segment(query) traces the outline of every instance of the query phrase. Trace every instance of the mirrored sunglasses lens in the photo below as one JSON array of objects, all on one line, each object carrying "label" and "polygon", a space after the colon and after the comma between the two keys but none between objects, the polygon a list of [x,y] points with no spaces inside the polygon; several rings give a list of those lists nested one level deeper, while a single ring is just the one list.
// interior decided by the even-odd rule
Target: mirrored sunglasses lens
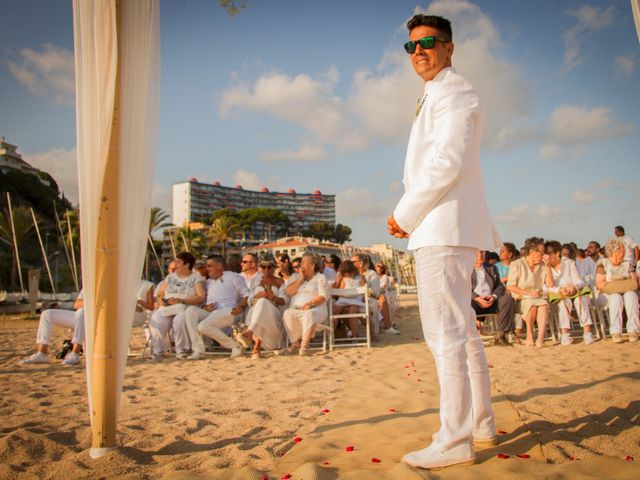
[{"label": "mirrored sunglasses lens", "polygon": [[416,48],[416,42],[411,41],[404,43],[404,48],[407,53],[410,54],[414,53]]},{"label": "mirrored sunglasses lens", "polygon": [[418,40],[418,42],[423,49],[430,49],[434,47],[435,43],[435,37],[425,37],[423,38]]}]

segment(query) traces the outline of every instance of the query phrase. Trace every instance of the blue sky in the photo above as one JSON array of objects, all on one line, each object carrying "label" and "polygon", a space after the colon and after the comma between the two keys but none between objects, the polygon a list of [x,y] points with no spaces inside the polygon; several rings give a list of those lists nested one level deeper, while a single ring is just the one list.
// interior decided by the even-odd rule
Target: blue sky
[{"label": "blue sky", "polygon": [[[452,19],[456,45],[452,64],[475,83],[484,103],[487,116],[483,151],[484,181],[491,210],[502,238],[520,245],[527,236],[536,235],[583,244],[592,239],[607,240],[616,224],[625,224],[628,233],[640,241],[640,172],[640,47],[628,1],[452,0],[419,3],[399,0],[374,2],[251,0],[237,17],[231,17],[213,0],[161,0],[161,112],[154,203],[170,211],[171,184],[190,178],[252,188],[316,190],[337,195],[337,221],[352,226],[355,243],[406,243],[388,238],[384,222],[401,194],[401,177],[407,138],[421,85],[402,49],[407,33],[403,23],[418,9]],[[0,0],[4,26],[0,31],[0,136],[17,145],[27,161],[52,173],[72,200],[76,199],[72,10],[70,1]]]}]

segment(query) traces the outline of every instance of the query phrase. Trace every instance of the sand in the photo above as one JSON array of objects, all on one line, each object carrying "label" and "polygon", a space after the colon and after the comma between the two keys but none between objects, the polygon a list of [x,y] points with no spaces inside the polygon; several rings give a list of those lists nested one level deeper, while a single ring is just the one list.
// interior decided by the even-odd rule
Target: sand
[{"label": "sand", "polygon": [[[476,465],[432,471],[416,470],[400,462],[403,453],[426,446],[438,425],[438,389],[433,361],[421,338],[415,296],[405,296],[397,318],[403,334],[383,337],[372,349],[350,348],[308,357],[274,357],[257,360],[214,357],[194,362],[171,359],[158,363],[132,357],[127,368],[122,399],[118,439],[120,448],[95,461],[89,458],[90,435],[84,369],[61,366],[57,359],[44,366],[20,366],[17,361],[32,352],[38,321],[0,317],[0,478],[93,479],[97,478],[236,479],[278,479],[289,473],[293,479],[531,478],[640,478],[640,344],[613,344],[610,340],[587,346],[578,343],[568,347],[552,346],[539,350],[522,347],[487,347],[491,368],[493,399],[501,444],[478,450]],[[59,328],[54,334],[54,346],[70,335]],[[133,332],[136,345],[143,340],[142,330]]]}]

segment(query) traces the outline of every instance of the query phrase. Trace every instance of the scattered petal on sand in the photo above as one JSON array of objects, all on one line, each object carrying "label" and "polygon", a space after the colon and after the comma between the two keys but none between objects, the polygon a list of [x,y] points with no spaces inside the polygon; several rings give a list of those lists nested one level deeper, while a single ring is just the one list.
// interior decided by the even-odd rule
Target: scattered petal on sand
[{"label": "scattered petal on sand", "polygon": [[632,456],[627,455],[625,459],[627,461],[634,461],[634,457]]},{"label": "scattered petal on sand", "polygon": [[296,443],[300,443],[302,440],[302,438],[298,437],[296,437],[292,440]]},{"label": "scattered petal on sand", "polygon": [[394,408],[389,408],[389,412],[395,413],[396,411],[396,409]]},{"label": "scattered petal on sand", "polygon": [[377,458],[373,457],[371,460],[372,463],[381,463],[381,460]]},{"label": "scattered petal on sand", "polygon": [[260,478],[260,480],[269,480],[268,476],[266,475],[262,475]]},{"label": "scattered petal on sand", "polygon": [[322,412],[324,414],[326,414],[330,412],[330,410],[328,409],[323,409]]},{"label": "scattered petal on sand", "polygon": [[354,450],[354,446],[347,446],[346,448],[345,446],[345,451],[350,452]]},{"label": "scattered petal on sand", "polygon": [[330,465],[330,462],[326,461],[325,461],[321,464],[324,466]]},{"label": "scattered petal on sand", "polygon": [[282,480],[287,480],[291,478],[292,478],[291,474],[287,473],[288,474],[283,474],[281,477]]},{"label": "scattered petal on sand", "polygon": [[494,366],[490,364],[489,363],[488,368],[494,368]]},{"label": "scattered petal on sand", "polygon": [[509,455],[502,453],[500,453],[496,456],[501,459],[506,459],[510,457]]},{"label": "scattered petal on sand", "polygon": [[518,454],[517,457],[525,459],[529,459],[530,457],[530,455],[528,454]]},{"label": "scattered petal on sand", "polygon": [[498,430],[498,432],[497,433],[501,435],[507,435],[505,434],[509,433],[503,430]]},{"label": "scattered petal on sand", "polygon": [[567,459],[570,461],[571,461],[575,460],[574,456],[571,456]]}]

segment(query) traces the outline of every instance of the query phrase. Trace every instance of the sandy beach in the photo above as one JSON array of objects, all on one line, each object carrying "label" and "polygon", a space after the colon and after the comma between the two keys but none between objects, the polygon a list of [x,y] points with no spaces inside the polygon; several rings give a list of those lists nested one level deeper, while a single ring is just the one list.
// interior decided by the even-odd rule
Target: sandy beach
[{"label": "sandy beach", "polygon": [[[55,359],[49,365],[19,366],[19,360],[33,351],[38,320],[0,316],[0,479],[80,479],[113,478],[222,479],[306,479],[519,478],[640,478],[640,344],[614,344],[609,340],[586,346],[578,342],[568,347],[550,345],[541,350],[522,347],[487,347],[491,368],[492,391],[500,445],[477,450],[476,465],[428,472],[414,469],[399,461],[405,452],[425,447],[438,427],[438,388],[433,361],[422,340],[415,296],[404,296],[398,314],[400,336],[383,336],[373,349],[350,348],[308,357],[270,357],[258,360],[212,356],[197,362],[170,358],[158,363],[131,357],[126,371],[119,424],[119,449],[95,461],[89,458],[90,433],[84,369],[63,366]],[[57,348],[69,333],[56,328],[53,341]],[[142,330],[135,330],[134,344],[144,341]]]}]

